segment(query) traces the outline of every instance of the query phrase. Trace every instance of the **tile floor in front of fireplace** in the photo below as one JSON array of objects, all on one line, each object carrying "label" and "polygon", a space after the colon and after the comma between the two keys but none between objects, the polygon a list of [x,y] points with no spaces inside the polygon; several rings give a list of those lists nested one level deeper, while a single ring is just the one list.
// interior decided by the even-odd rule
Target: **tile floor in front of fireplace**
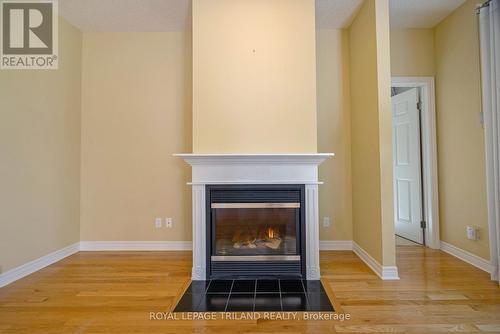
[{"label": "tile floor in front of fireplace", "polygon": [[333,307],[320,281],[311,281],[296,279],[260,279],[256,280],[219,280],[193,281],[175,307],[174,312],[243,312],[288,311],[334,312]]}]

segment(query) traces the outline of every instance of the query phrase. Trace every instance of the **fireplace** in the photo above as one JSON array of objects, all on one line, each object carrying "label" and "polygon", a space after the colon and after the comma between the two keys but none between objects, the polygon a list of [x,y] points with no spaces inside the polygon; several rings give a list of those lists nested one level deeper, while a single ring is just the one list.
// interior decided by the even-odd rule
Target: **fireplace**
[{"label": "fireplace", "polygon": [[334,154],[330,153],[236,154],[213,154],[190,153],[174,155],[184,159],[192,168],[192,180],[188,183],[192,188],[193,263],[192,272],[192,280],[205,280],[216,277],[252,277],[289,276],[315,280],[320,279],[319,253],[318,186],[322,183],[318,179],[318,165]]},{"label": "fireplace", "polygon": [[296,277],[305,278],[305,226],[304,185],[206,185],[207,219],[207,253],[207,278],[273,277]]}]

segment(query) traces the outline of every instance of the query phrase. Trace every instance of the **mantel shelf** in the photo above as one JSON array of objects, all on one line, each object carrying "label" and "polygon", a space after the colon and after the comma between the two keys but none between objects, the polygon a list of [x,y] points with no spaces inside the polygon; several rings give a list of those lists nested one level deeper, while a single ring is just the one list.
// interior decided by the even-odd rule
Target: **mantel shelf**
[{"label": "mantel shelf", "polygon": [[276,153],[254,154],[207,154],[185,153],[172,154],[183,159],[189,164],[194,165],[228,164],[308,164],[319,165],[328,158],[334,156],[334,153],[297,153],[293,154],[289,153],[275,154]]}]

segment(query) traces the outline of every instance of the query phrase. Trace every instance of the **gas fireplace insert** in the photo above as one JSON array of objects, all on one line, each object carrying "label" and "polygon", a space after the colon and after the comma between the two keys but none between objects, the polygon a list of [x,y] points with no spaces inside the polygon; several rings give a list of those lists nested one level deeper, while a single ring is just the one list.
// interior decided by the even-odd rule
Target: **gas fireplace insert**
[{"label": "gas fireplace insert", "polygon": [[296,277],[305,278],[305,228],[304,185],[208,185],[206,189],[207,211],[207,277],[212,278],[281,277]]}]

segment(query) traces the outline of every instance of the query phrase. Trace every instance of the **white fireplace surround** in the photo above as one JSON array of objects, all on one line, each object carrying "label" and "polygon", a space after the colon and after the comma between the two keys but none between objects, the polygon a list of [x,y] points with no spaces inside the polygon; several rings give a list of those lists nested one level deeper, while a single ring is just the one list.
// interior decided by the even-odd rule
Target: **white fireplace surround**
[{"label": "white fireplace surround", "polygon": [[307,279],[316,280],[320,278],[319,253],[318,185],[322,183],[318,179],[318,165],[335,154],[329,153],[275,154],[197,154],[191,153],[187,154],[173,154],[183,159],[192,166],[192,180],[190,184],[192,188],[193,257],[192,280],[206,280],[206,219],[205,186],[215,184],[305,184],[305,202],[306,256],[306,271]]}]

